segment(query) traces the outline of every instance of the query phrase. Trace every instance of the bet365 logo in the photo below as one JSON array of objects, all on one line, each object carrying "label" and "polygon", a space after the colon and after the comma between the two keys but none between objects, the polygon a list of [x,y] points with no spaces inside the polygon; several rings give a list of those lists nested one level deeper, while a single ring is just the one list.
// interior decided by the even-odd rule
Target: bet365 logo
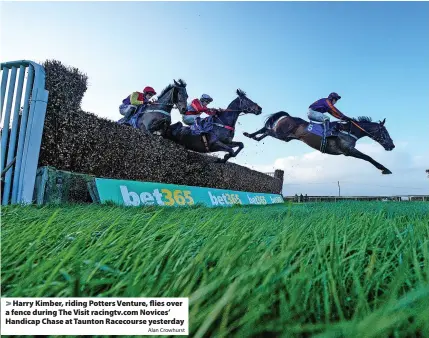
[{"label": "bet365 logo", "polygon": [[130,206],[148,205],[152,205],[156,204],[162,206],[172,206],[177,205],[181,206],[186,205],[193,205],[194,201],[192,197],[191,192],[187,190],[154,189],[153,192],[142,192],[140,195],[133,191],[129,191],[127,186],[121,184],[120,188],[122,197],[125,205]]}]

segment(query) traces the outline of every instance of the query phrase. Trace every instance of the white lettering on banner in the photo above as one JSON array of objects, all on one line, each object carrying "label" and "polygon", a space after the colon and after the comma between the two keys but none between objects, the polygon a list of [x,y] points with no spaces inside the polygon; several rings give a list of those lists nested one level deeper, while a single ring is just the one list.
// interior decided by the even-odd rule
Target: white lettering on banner
[{"label": "white lettering on banner", "polygon": [[154,198],[155,197],[158,204],[159,205],[164,205],[164,202],[162,200],[162,195],[159,191],[158,189],[155,189],[153,193]]},{"label": "white lettering on banner", "polygon": [[263,205],[267,204],[267,202],[264,196],[258,196],[252,197],[248,195],[247,196],[250,204]]},{"label": "white lettering on banner", "polygon": [[210,198],[212,205],[216,205],[218,204],[217,202],[217,198],[211,194],[210,190],[208,193],[208,194]]},{"label": "white lettering on banner", "polygon": [[187,205],[193,205],[194,201],[192,197],[191,191],[187,190],[183,190],[177,189],[172,190],[164,188],[159,191],[159,189],[154,189],[152,193],[150,192],[143,192],[139,195],[135,192],[129,191],[127,186],[123,185],[120,185],[120,189],[123,201],[126,206],[153,205],[156,203],[157,205],[162,206],[166,205],[169,206],[180,205],[178,206]]},{"label": "white lettering on banner", "polygon": [[144,192],[140,194],[140,198],[143,204],[149,205],[153,205],[154,203],[154,198],[151,193],[147,192]]},{"label": "white lettering on banner", "polygon": [[278,196],[274,197],[270,196],[271,202],[274,203],[283,203],[284,201],[282,197],[280,196]]},{"label": "white lettering on banner", "polygon": [[140,200],[138,194],[134,192],[129,192],[127,187],[122,185],[121,184],[120,188],[124,203],[127,206],[136,206],[140,205]]},{"label": "white lettering on banner", "polygon": [[[153,192],[147,191],[139,193],[129,190],[126,185],[120,185],[120,190],[123,202],[127,206],[153,205],[155,204],[161,206],[176,206],[193,205],[194,201],[190,190],[185,190],[170,188],[154,189]],[[229,206],[237,204],[243,204],[238,193],[230,192],[220,192],[208,190],[207,192],[211,206]],[[244,192],[241,194],[246,194],[249,204],[260,205],[265,205],[271,203],[283,203],[281,196],[266,196],[258,195],[252,196]]]},{"label": "white lettering on banner", "polygon": [[121,185],[120,188],[122,197],[125,205],[128,206],[138,206],[142,203],[144,205],[154,205],[154,198],[157,204],[162,206],[164,203],[162,200],[162,193],[161,195],[158,189],[154,189],[153,193],[148,192],[144,192],[140,194],[140,198],[137,193],[132,191],[128,191],[127,186]]},{"label": "white lettering on banner", "polygon": [[166,332],[172,335],[187,335],[189,330],[189,298],[80,298],[3,298],[1,300],[0,335],[150,335],[154,332]]},{"label": "white lettering on banner", "polygon": [[216,195],[210,191],[208,191],[208,194],[210,198],[212,206],[223,205],[243,204],[239,197],[238,194],[234,194],[224,193],[221,195]]}]

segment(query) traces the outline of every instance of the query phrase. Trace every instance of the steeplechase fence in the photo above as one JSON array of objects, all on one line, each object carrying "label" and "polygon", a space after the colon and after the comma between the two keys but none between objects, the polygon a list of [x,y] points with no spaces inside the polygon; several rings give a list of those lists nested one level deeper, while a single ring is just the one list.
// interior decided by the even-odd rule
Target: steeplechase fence
[{"label": "steeplechase fence", "polygon": [[[283,171],[277,171],[270,176],[233,163],[217,164],[214,157],[189,151],[171,141],[144,134],[137,130],[81,110],[81,102],[87,87],[87,76],[75,68],[65,66],[58,60],[47,61],[42,65],[29,61],[1,62],[1,180],[2,204],[84,202],[102,202],[110,199],[126,205],[135,200],[136,193],[142,204],[156,202],[180,206],[199,202],[208,205],[255,204],[267,204],[283,202],[281,195],[283,184]],[[107,184],[114,185],[117,195],[107,195],[111,193],[101,187]],[[164,191],[165,196],[160,200],[157,191]],[[126,185],[130,194],[124,193]],[[150,189],[152,197],[148,195]]]}]

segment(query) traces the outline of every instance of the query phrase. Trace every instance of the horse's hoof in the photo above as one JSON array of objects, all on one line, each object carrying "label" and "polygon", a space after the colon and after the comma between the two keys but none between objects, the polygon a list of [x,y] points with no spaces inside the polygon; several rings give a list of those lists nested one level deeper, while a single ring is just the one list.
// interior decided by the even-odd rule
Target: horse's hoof
[{"label": "horse's hoof", "polygon": [[217,163],[224,163],[228,160],[224,158],[223,158],[219,158],[214,162]]},{"label": "horse's hoof", "polygon": [[250,138],[249,133],[245,132],[243,132],[243,135]]},{"label": "horse's hoof", "polygon": [[386,169],[382,171],[382,174],[392,174],[392,172],[390,170]]}]

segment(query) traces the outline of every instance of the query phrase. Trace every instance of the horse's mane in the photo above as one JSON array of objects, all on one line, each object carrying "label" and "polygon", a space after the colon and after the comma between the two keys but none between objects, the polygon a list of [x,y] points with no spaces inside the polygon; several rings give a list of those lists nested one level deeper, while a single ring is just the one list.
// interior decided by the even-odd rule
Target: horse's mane
[{"label": "horse's mane", "polygon": [[[164,88],[158,97],[160,98],[161,97],[167,93],[170,90],[174,87],[175,87],[175,84],[169,84],[168,86]],[[177,83],[179,86],[180,87],[186,87],[186,85],[187,85],[185,81],[181,79],[180,78],[177,82]]]},{"label": "horse's mane", "polygon": [[175,86],[173,84],[169,84],[168,86],[164,88],[158,97],[159,98],[160,98],[164,95]]},{"label": "horse's mane", "polygon": [[229,104],[227,109],[231,109],[236,105],[238,105],[238,101],[239,103],[241,97],[246,97],[246,93],[242,90],[237,88],[236,93],[239,97],[236,98]]},{"label": "horse's mane", "polygon": [[372,122],[372,118],[367,116],[359,116],[357,120],[359,121],[357,122]]}]

